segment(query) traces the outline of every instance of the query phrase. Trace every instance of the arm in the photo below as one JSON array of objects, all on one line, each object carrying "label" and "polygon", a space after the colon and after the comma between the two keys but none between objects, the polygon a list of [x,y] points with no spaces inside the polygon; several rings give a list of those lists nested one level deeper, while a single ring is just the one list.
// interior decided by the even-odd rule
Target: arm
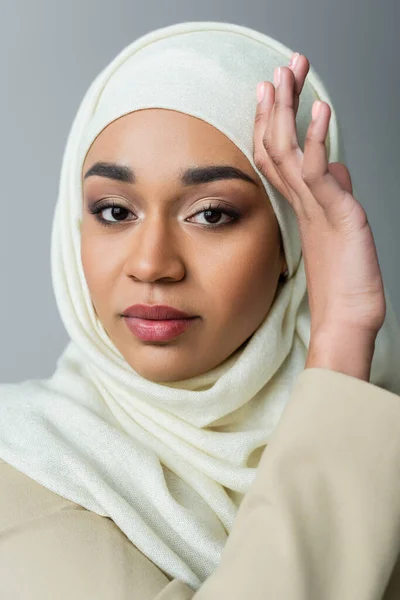
[{"label": "arm", "polygon": [[[250,598],[256,600],[389,600],[385,592],[400,549],[400,397],[359,379],[327,369],[308,368],[299,375],[279,424],[261,458],[256,477],[243,500],[217,569],[195,594],[185,583],[174,580],[157,596],[155,600],[210,600]],[[400,598],[400,587],[393,589],[391,598]]]},{"label": "arm", "polygon": [[341,373],[369,382],[372,360],[374,355],[376,334],[365,333],[357,329],[353,331],[330,327],[322,334],[316,335],[311,338],[305,368],[319,368],[332,370]]},{"label": "arm", "polygon": [[[398,396],[368,383],[376,336],[384,321],[386,309],[382,277],[372,233],[364,208],[354,197],[350,174],[346,166],[338,162],[329,163],[326,140],[331,112],[330,105],[322,101],[313,105],[312,118],[304,143],[304,153],[297,142],[296,119],[299,98],[309,67],[308,59],[299,55],[296,63],[280,69],[280,82],[261,82],[264,93],[257,106],[254,130],[254,160],[257,167],[290,204],[297,216],[304,260],[311,317],[311,341],[305,370],[300,374],[280,422],[261,458],[256,478],[244,498],[216,571],[193,596],[196,600],[239,599],[250,597],[255,600],[382,600],[399,552],[400,526],[400,491],[398,477],[400,465],[400,402]],[[156,600],[184,599],[174,592],[174,581]]]}]

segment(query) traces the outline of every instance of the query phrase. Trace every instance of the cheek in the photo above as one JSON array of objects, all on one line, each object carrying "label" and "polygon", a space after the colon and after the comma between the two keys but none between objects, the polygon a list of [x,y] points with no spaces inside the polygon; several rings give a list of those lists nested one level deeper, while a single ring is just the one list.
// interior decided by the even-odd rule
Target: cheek
[{"label": "cheek", "polygon": [[271,239],[263,233],[260,237],[256,235],[237,243],[230,248],[225,247],[223,254],[219,255],[213,263],[210,262],[210,268],[203,271],[209,295],[213,298],[213,305],[219,308],[219,314],[231,317],[240,313],[256,320],[268,310],[276,291],[277,280],[280,272],[280,264],[279,241],[278,237]]},{"label": "cheek", "polygon": [[110,298],[110,291],[114,277],[118,267],[118,256],[115,250],[110,252],[110,242],[106,236],[102,237],[87,234],[82,229],[81,246],[81,257],[83,269],[90,294],[95,305],[99,306]]}]

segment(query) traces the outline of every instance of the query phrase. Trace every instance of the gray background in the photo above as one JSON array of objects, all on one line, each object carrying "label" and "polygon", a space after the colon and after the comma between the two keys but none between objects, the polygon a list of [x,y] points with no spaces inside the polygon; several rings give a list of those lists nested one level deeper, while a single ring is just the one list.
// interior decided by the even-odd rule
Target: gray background
[{"label": "gray background", "polygon": [[275,0],[237,2],[230,0],[168,1],[96,0],[0,0],[1,122],[1,222],[0,249],[1,271],[0,318],[0,383],[50,376],[68,340],[53,297],[50,273],[50,235],[62,158],[67,135],[82,97],[97,74],[128,44],[148,31],[179,22],[207,20],[232,22],[257,29],[306,55],[324,80],[343,127],[347,162],[359,200],[366,209],[374,234],[384,279],[396,312],[400,317],[399,240],[400,207],[398,179],[399,171],[399,138],[400,72],[397,48],[400,2],[396,0]]}]

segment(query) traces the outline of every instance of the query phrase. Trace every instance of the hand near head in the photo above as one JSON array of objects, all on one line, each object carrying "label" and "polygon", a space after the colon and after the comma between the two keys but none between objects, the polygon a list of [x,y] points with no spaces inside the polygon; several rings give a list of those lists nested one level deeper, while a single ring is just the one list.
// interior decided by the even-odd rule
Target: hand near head
[{"label": "hand near head", "polygon": [[[300,55],[294,67],[281,67],[280,83],[263,82],[265,91],[263,99],[257,104],[254,133],[254,160],[257,167],[278,191],[288,200],[297,215],[306,275],[311,317],[311,337],[309,358],[315,347],[322,348],[329,338],[344,349],[351,346],[351,340],[357,340],[357,350],[349,351],[352,356],[362,354],[363,344],[371,362],[376,336],[384,321],[386,309],[382,277],[373,236],[365,211],[353,195],[350,173],[343,163],[328,163],[325,143],[331,112],[329,104],[320,101],[318,117],[312,119],[307,132],[303,154],[298,144],[295,118],[297,113],[300,94],[309,69],[309,62],[305,56]],[[364,379],[369,368],[362,369],[360,365],[348,374],[362,373]],[[307,366],[318,366],[308,361]],[[313,107],[314,114],[317,103]]]}]

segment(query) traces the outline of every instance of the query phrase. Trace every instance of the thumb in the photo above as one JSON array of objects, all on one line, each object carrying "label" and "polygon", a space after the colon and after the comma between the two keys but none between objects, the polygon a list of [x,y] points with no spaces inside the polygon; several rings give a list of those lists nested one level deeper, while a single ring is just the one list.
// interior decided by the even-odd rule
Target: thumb
[{"label": "thumb", "polygon": [[343,164],[339,162],[328,163],[328,169],[330,173],[338,182],[345,190],[351,194],[353,194],[353,190],[351,178],[350,173],[347,167]]}]

